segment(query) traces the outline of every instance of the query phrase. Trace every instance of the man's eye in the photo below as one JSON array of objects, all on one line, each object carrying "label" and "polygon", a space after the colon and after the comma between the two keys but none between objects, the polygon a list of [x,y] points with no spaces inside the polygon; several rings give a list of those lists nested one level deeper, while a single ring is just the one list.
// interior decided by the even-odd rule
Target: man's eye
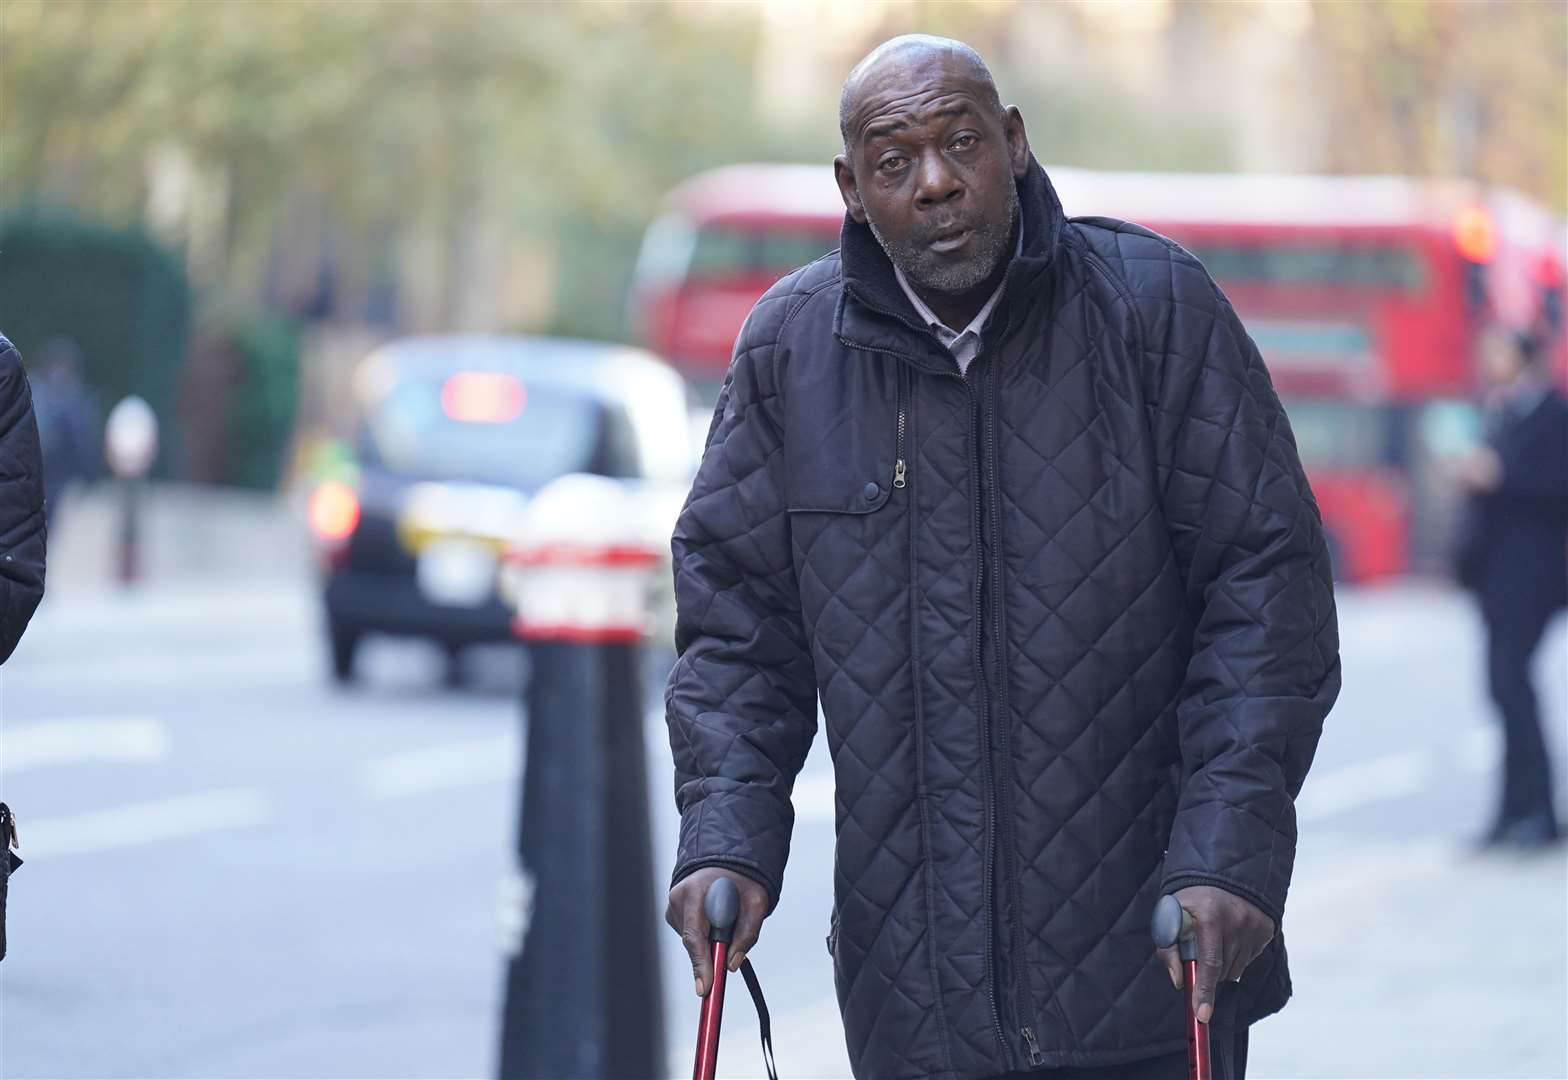
[{"label": "man's eye", "polygon": [[881,172],[890,174],[901,170],[907,162],[907,159],[895,156],[883,159],[879,164],[878,167]]},{"label": "man's eye", "polygon": [[978,141],[975,135],[969,134],[962,134],[951,143],[953,149],[958,150],[964,150],[970,148]]}]

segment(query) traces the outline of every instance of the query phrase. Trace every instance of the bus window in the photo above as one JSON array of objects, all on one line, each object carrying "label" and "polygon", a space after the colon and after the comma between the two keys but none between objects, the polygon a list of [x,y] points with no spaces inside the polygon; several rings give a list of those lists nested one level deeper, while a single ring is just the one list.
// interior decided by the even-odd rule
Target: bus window
[{"label": "bus window", "polygon": [[1223,283],[1380,287],[1418,294],[1426,286],[1426,270],[1421,256],[1413,250],[1393,245],[1352,245],[1327,242],[1306,242],[1297,244],[1264,246],[1238,245],[1197,245],[1189,248],[1214,278]]},{"label": "bus window", "polygon": [[1309,473],[1318,470],[1356,470],[1374,468],[1387,464],[1389,457],[1389,425],[1386,410],[1378,406],[1346,401],[1295,398],[1287,400],[1284,404],[1302,463]]},{"label": "bus window", "polygon": [[837,234],[795,229],[746,229],[727,226],[708,226],[699,231],[691,254],[689,276],[695,278],[713,278],[742,275],[763,274],[781,275],[820,257],[836,246]]}]

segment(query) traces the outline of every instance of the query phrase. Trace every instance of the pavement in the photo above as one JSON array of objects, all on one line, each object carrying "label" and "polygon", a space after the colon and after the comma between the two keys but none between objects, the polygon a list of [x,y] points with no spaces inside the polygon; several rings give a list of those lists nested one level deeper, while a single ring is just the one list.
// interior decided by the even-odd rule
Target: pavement
[{"label": "pavement", "polygon": [[[148,535],[177,534],[187,554],[150,553],[147,583],[117,591],[108,578],[112,514],[89,502],[56,533],[50,595],[0,681],[0,785],[19,816],[25,866],[11,883],[10,954],[0,968],[0,1077],[481,1077],[494,1075],[503,969],[499,899],[509,878],[521,756],[518,659],[505,647],[473,656],[468,689],[443,689],[441,657],[417,643],[369,642],[361,685],[344,691],[329,684],[305,542],[287,505],[271,499],[174,490],[157,497]],[[1475,621],[1461,597],[1437,588],[1405,586],[1341,594],[1346,683],[1300,803],[1301,851],[1286,919],[1297,998],[1253,1034],[1252,1077],[1568,1077],[1568,855],[1472,857],[1463,846],[1489,808],[1497,748],[1481,683]],[[821,738],[796,788],[799,818],[784,896],[752,955],[769,996],[781,1077],[849,1077],[825,947],[832,860],[831,778]],[[678,940],[662,936],[669,1076],[689,1073],[697,1004]],[[659,716],[647,717],[658,879],[672,859],[671,764]],[[726,1013],[722,1076],[762,1076],[751,1005],[737,983]],[[1557,762],[1568,739],[1568,639],[1557,626],[1539,664]]]}]

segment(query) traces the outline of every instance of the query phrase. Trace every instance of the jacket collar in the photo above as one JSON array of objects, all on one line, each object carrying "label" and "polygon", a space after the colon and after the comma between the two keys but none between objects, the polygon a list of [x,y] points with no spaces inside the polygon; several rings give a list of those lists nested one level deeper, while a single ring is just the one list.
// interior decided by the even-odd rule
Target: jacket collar
[{"label": "jacket collar", "polygon": [[[908,354],[920,366],[953,373],[952,359],[917,313],[897,281],[892,263],[867,226],[855,222],[846,215],[841,232],[841,264],[844,288],[835,316],[835,335],[849,347]],[[1065,220],[1059,200],[1042,166],[1032,157],[1026,175],[1017,181],[1022,232],[1019,251],[1004,274],[1001,299],[987,324],[1001,329],[998,340],[1006,333],[1019,306],[1012,301],[1031,292],[1030,285],[1049,269],[1057,256]]]}]

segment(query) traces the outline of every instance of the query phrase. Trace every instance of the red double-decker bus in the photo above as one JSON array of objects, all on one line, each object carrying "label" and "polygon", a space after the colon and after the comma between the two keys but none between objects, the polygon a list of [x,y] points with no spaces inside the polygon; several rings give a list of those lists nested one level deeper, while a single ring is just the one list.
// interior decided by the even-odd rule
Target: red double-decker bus
[{"label": "red double-decker bus", "polygon": [[[1261,350],[1286,407],[1330,535],[1341,579],[1372,581],[1441,564],[1453,499],[1438,471],[1439,459],[1473,437],[1474,355],[1478,336],[1493,325],[1549,333],[1559,372],[1568,356],[1562,329],[1564,222],[1517,193],[1456,182],[1402,178],[1118,173],[1053,168],[1050,175],[1069,214],[1100,214],[1137,222],[1181,242],[1201,260],[1228,294]],[[814,166],[742,165],[702,173],[677,188],[648,232],[635,276],[631,303],[644,341],[672,361],[710,401],[723,377],[735,335],[752,303],[781,275],[835,247],[844,210],[828,169]]]}]

